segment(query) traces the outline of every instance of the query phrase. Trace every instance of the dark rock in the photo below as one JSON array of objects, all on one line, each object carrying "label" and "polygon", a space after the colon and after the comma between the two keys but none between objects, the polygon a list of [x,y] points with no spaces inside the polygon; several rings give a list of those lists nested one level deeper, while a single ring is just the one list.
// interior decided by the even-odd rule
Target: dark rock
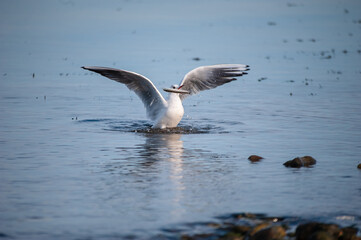
[{"label": "dark rock", "polygon": [[286,232],[284,228],[280,226],[273,226],[261,230],[255,233],[250,239],[251,240],[277,240],[282,239],[286,236]]},{"label": "dark rock", "polygon": [[361,163],[359,164],[358,164],[357,168],[360,169],[361,169]]},{"label": "dark rock", "polygon": [[356,235],[358,231],[358,229],[353,227],[345,227],[347,228],[342,228],[341,231],[341,237],[340,235],[339,240],[357,240]]},{"label": "dark rock", "polygon": [[248,233],[251,229],[251,228],[250,226],[242,225],[238,225],[240,226],[236,226],[234,227],[234,231],[240,233],[244,235]]},{"label": "dark rock", "polygon": [[253,231],[250,231],[249,235],[252,236],[256,234],[258,232],[269,227],[270,226],[270,222],[263,222],[261,223],[256,225],[252,230]]},{"label": "dark rock", "polygon": [[257,162],[261,160],[262,158],[263,160],[263,157],[256,155],[252,155],[248,157],[248,161],[249,160],[252,162]]},{"label": "dark rock", "polygon": [[304,167],[308,167],[312,165],[316,164],[316,161],[313,157],[309,156],[305,156],[303,157],[297,157],[292,160],[290,160],[284,163],[283,165],[287,167],[297,168]]},{"label": "dark rock", "polygon": [[220,240],[244,240],[245,238],[246,237],[242,235],[242,234],[234,232],[229,232],[227,233],[223,236],[217,239]]},{"label": "dark rock", "polygon": [[336,240],[338,239],[334,237],[329,233],[325,231],[318,231],[314,233],[307,239],[312,240]]},{"label": "dark rock", "polygon": [[252,226],[242,225],[235,225],[226,229],[228,229],[228,231],[236,233],[243,235],[245,235],[250,232],[252,228],[250,227]]},{"label": "dark rock", "polygon": [[[299,225],[296,230],[296,240],[307,240],[312,239],[316,240],[327,239],[333,240],[331,239],[338,239],[338,238],[342,232],[340,228],[337,225],[333,224],[327,224],[315,222],[309,222],[311,223],[307,223]],[[329,234],[331,238],[327,238]],[[321,232],[326,232],[327,234],[323,233]],[[316,233],[319,232],[321,233]]]}]

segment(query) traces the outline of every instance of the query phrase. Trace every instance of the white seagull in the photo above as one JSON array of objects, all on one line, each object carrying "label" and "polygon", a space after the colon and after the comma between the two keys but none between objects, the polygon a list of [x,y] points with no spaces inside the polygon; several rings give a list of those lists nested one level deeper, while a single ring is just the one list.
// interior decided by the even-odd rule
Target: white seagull
[{"label": "white seagull", "polygon": [[149,79],[137,73],[129,71],[111,68],[90,66],[81,68],[98,73],[112,80],[125,84],[128,88],[136,93],[140,98],[145,106],[149,118],[154,121],[153,128],[172,128],[176,127],[183,117],[184,111],[182,102],[187,96],[195,94],[203,90],[211,89],[232,81],[236,80],[237,77],[247,74],[246,70],[249,70],[249,66],[242,64],[218,64],[220,65],[202,66],[194,69],[185,75],[185,76],[179,85],[172,85],[171,88],[163,88],[164,91],[169,92],[168,102],[166,101],[158,90]]}]

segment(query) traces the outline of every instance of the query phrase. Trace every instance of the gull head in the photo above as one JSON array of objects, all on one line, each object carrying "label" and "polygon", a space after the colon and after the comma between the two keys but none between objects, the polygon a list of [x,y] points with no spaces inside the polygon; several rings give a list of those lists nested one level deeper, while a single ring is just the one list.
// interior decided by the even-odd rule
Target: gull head
[{"label": "gull head", "polygon": [[184,90],[180,89],[184,86],[183,85],[179,86],[180,85],[173,85],[169,88],[163,88],[164,91],[172,93],[177,93],[188,94],[191,92]]}]

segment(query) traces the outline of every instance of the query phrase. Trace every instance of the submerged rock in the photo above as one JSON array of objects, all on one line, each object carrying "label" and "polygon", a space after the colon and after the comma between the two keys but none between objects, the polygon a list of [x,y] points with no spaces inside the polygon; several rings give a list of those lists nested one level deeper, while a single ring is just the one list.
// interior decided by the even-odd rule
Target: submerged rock
[{"label": "submerged rock", "polygon": [[290,160],[284,163],[283,165],[287,167],[297,168],[304,167],[308,167],[312,165],[316,164],[316,161],[313,157],[309,156],[305,156],[303,157],[297,157],[292,160]]},{"label": "submerged rock", "polygon": [[257,162],[263,159],[263,157],[256,155],[252,155],[248,157],[248,161],[249,160],[252,162]]}]

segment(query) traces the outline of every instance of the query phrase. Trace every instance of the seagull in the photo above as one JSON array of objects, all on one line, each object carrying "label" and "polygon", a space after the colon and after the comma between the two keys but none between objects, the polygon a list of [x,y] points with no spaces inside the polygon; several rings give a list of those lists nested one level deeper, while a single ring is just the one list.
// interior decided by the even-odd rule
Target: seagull
[{"label": "seagull", "polygon": [[152,82],[146,77],[134,72],[112,68],[91,66],[83,66],[82,68],[102,75],[112,80],[125,84],[128,88],[136,93],[142,101],[146,109],[147,115],[154,123],[153,128],[163,129],[176,127],[183,117],[184,111],[182,101],[188,96],[196,94],[201,91],[215,88],[224,84],[235,80],[239,77],[246,74],[249,69],[249,65],[239,64],[217,64],[219,65],[202,66],[194,69],[187,73],[179,85],[172,85],[171,88],[163,88],[163,90],[169,93],[168,100],[165,100],[164,98]]}]

